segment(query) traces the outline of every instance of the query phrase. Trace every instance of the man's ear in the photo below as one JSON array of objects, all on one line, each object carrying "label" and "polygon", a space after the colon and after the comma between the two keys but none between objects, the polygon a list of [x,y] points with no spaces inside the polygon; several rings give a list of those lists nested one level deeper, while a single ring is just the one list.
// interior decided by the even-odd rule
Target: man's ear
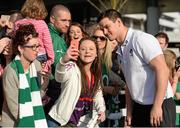
[{"label": "man's ear", "polygon": [[122,23],[121,19],[119,18],[117,18],[116,21],[120,26]]},{"label": "man's ear", "polygon": [[50,16],[50,22],[53,23],[54,23],[55,19],[54,16]]},{"label": "man's ear", "polygon": [[168,48],[168,43],[166,43],[165,47]]}]

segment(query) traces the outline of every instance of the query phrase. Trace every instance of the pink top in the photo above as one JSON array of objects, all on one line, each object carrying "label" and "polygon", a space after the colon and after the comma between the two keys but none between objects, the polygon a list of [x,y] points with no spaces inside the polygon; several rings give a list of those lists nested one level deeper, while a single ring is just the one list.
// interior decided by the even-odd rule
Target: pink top
[{"label": "pink top", "polygon": [[15,30],[17,30],[19,26],[19,25],[24,24],[33,24],[36,30],[39,35],[38,38],[39,36],[39,42],[40,46],[38,55],[42,55],[45,54],[47,55],[47,59],[46,64],[44,70],[45,71],[49,71],[49,69],[51,65],[52,63],[53,65],[54,59],[54,54],[52,41],[49,30],[47,26],[47,25],[44,20],[28,19],[23,19],[21,20],[17,20],[19,21],[15,22]]}]

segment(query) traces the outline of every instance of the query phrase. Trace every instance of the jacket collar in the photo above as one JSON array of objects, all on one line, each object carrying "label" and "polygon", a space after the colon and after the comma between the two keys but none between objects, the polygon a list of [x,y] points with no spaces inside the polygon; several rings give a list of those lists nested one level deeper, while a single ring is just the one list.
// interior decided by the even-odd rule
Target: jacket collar
[{"label": "jacket collar", "polygon": [[59,35],[63,37],[63,33],[59,32],[54,26],[52,23],[48,23],[48,26],[50,30]]}]

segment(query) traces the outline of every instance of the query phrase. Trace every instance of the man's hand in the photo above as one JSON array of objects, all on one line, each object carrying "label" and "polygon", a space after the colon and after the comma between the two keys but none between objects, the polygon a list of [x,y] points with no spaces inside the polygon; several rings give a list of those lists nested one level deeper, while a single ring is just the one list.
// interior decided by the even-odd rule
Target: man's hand
[{"label": "man's hand", "polygon": [[125,128],[130,127],[131,127],[131,123],[132,117],[130,116],[126,116],[128,117],[125,117],[124,127],[127,127]]},{"label": "man's hand", "polygon": [[125,122],[125,127],[130,127],[132,124],[131,120],[132,122],[132,101],[130,93],[128,88],[126,85],[125,90],[126,91],[125,94],[126,98],[127,110],[127,116]]},{"label": "man's hand", "polygon": [[153,106],[151,110],[150,117],[150,122],[152,126],[156,127],[160,126],[160,125],[163,120],[163,112],[161,107],[157,107]]}]

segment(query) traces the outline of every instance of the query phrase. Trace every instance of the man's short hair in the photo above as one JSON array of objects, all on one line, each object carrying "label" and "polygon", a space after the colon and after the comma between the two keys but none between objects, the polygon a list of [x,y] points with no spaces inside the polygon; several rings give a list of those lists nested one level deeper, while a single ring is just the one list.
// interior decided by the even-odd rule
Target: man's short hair
[{"label": "man's short hair", "polygon": [[56,5],[51,9],[50,16],[52,16],[56,15],[57,11],[62,10],[60,11],[65,11],[70,13],[69,9],[65,6],[61,4],[58,4]]},{"label": "man's short hair", "polygon": [[166,42],[167,45],[169,41],[169,39],[168,35],[164,32],[158,32],[155,36],[156,38],[160,37],[158,38],[165,38]]},{"label": "man's short hair", "polygon": [[101,13],[100,16],[99,16],[97,21],[99,22],[104,18],[108,18],[114,22],[115,22],[117,18],[120,18],[122,21],[122,17],[121,14],[117,11],[113,9],[108,9],[110,10],[106,10],[106,11]]}]

